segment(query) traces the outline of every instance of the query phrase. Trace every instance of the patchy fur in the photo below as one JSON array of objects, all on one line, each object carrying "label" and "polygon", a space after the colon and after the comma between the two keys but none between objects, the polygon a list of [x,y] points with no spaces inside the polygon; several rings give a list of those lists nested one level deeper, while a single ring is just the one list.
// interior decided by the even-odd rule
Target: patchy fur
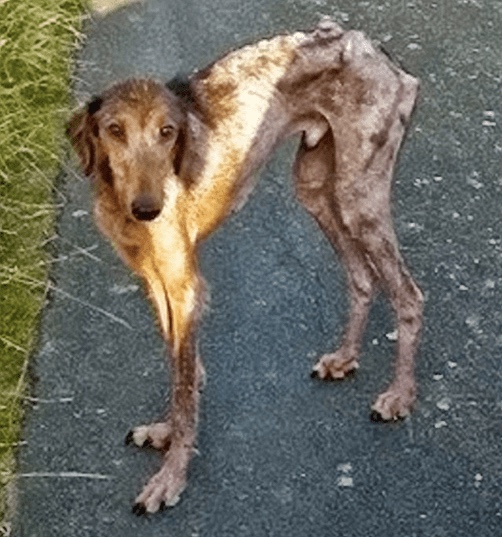
[{"label": "patchy fur", "polygon": [[397,67],[360,32],[346,31],[325,18],[313,32],[274,37],[229,53],[190,79],[188,86],[173,84],[172,90],[152,80],[130,80],[116,84],[73,116],[68,131],[85,173],[95,179],[94,217],[101,232],[108,237],[125,263],[143,279],[157,311],[162,331],[169,348],[172,387],[169,412],[165,422],[134,428],[127,439],[139,445],[151,445],[164,451],[164,463],[135,501],[134,513],[156,512],[162,505],[174,505],[185,486],[187,469],[196,437],[199,391],[204,375],[195,340],[196,327],[204,299],[204,284],[198,268],[197,245],[215,229],[231,211],[242,204],[253,183],[253,174],[285,138],[298,133],[302,135],[293,170],[297,197],[320,226],[338,253],[346,270],[350,301],[349,317],[339,349],[321,357],[313,369],[314,377],[339,379],[358,367],[361,340],[371,302],[380,287],[386,292],[396,316],[398,333],[395,378],[373,405],[373,419],[391,420],[407,416],[415,399],[414,359],[422,323],[422,295],[400,256],[391,218],[390,196],[393,167],[416,98],[418,81]]}]

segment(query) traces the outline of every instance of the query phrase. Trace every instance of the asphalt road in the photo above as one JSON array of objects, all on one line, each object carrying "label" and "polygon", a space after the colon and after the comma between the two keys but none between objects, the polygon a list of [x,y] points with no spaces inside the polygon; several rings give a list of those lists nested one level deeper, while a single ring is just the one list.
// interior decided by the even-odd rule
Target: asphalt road
[{"label": "asphalt road", "polygon": [[74,91],[80,101],[120,78],[148,74],[164,79],[199,68],[231,48],[275,33],[313,27],[321,15],[330,15],[347,28],[363,29],[422,81],[421,100],[400,159],[394,194],[394,215],[404,254],[426,295],[425,329],[418,361],[419,403],[413,417],[394,425],[373,424],[369,419],[369,404],[390,377],[392,319],[383,299],[374,303],[358,375],[341,383],[323,383],[308,378],[316,356],[334,347],[347,304],[340,267],[323,235],[294,199],[289,176],[295,142],[283,147],[262,173],[261,182],[244,209],[221,228],[203,247],[202,267],[213,297],[199,336],[208,374],[200,424],[199,452],[191,464],[189,485],[178,506],[159,515],[138,519],[129,512],[136,493],[160,463],[158,453],[124,446],[123,440],[129,428],[162,415],[167,383],[162,344],[138,283],[123,267],[90,221],[89,184],[65,162],[55,200],[63,204],[53,248],[52,293],[43,315],[39,347],[33,360],[34,386],[19,456],[19,474],[13,535],[17,537],[245,537],[365,536],[380,537],[502,536],[502,420],[501,336],[502,198],[501,82],[502,4],[494,0],[352,2],[321,0],[238,1],[234,0],[152,0],[86,23],[87,39],[77,57]]}]

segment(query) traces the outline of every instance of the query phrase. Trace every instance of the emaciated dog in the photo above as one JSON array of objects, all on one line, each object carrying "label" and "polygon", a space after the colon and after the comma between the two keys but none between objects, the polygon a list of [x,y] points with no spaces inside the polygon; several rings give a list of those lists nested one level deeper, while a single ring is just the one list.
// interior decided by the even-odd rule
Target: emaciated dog
[{"label": "emaciated dog", "polygon": [[139,446],[150,445],[164,452],[163,465],[137,498],[132,511],[139,514],[156,512],[161,506],[174,504],[185,486],[187,469],[196,437],[199,391],[205,373],[196,346],[196,327],[206,292],[197,261],[197,246],[246,198],[256,171],[287,136],[302,134],[293,171],[297,198],[317,221],[340,256],[346,270],[350,301],[349,319],[339,349],[320,358],[312,373],[322,379],[339,379],[357,368],[361,339],[371,301],[380,287],[386,292],[397,319],[397,354],[394,379],[372,406],[372,418],[386,421],[408,416],[415,399],[414,360],[422,324],[422,293],[412,279],[400,255],[391,218],[390,197],[393,168],[417,95],[418,81],[395,65],[359,31],[344,31],[330,19],[323,19],[312,32],[273,37],[230,53],[192,76],[184,90],[179,83],[174,90],[148,79],[133,79],[114,85],[74,115],[67,130],[85,173],[95,179],[94,215],[100,231],[108,237],[125,263],[144,280],[169,349],[171,376],[170,408],[165,421],[134,428],[127,438]]}]

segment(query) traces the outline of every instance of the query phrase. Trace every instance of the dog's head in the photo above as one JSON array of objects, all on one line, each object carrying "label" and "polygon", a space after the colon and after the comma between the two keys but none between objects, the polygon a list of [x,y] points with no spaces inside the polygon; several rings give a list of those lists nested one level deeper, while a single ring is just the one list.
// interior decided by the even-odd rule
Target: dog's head
[{"label": "dog's head", "polygon": [[186,142],[187,114],[181,101],[163,85],[147,79],[139,80],[135,79],[116,84],[75,113],[70,120],[67,133],[78,156],[85,174],[105,183],[112,188],[121,207],[128,214],[137,220],[148,221],[157,217],[162,210],[166,183],[179,177]]}]

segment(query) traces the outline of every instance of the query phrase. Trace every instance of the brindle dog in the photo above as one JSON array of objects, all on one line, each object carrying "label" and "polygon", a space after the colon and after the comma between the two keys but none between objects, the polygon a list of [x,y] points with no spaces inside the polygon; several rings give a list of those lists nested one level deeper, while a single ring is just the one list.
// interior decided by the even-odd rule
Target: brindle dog
[{"label": "brindle dog", "polygon": [[343,30],[329,19],[323,19],[312,32],[275,37],[230,53],[191,77],[185,91],[174,92],[153,80],[129,80],[113,86],[74,115],[67,130],[85,173],[95,179],[94,215],[99,229],[109,238],[125,263],[144,280],[169,349],[172,388],[169,412],[164,422],[135,427],[127,438],[140,446],[149,445],[164,451],[163,465],[137,498],[133,510],[138,514],[155,512],[163,505],[174,505],[185,486],[187,468],[195,442],[200,386],[205,375],[195,340],[196,326],[204,300],[204,283],[197,264],[197,246],[247,197],[254,173],[285,138],[301,132],[301,141],[293,168],[297,197],[318,223],[340,255],[347,274],[350,303],[349,319],[339,349],[321,357],[312,370],[315,377],[339,379],[358,367],[361,339],[372,299],[380,287],[386,292],[397,318],[397,355],[394,379],[372,406],[373,419],[392,420],[408,416],[415,399],[414,360],[422,324],[422,293],[412,279],[400,255],[391,217],[390,197],[393,168],[417,94],[418,81],[395,65],[360,32]]}]

